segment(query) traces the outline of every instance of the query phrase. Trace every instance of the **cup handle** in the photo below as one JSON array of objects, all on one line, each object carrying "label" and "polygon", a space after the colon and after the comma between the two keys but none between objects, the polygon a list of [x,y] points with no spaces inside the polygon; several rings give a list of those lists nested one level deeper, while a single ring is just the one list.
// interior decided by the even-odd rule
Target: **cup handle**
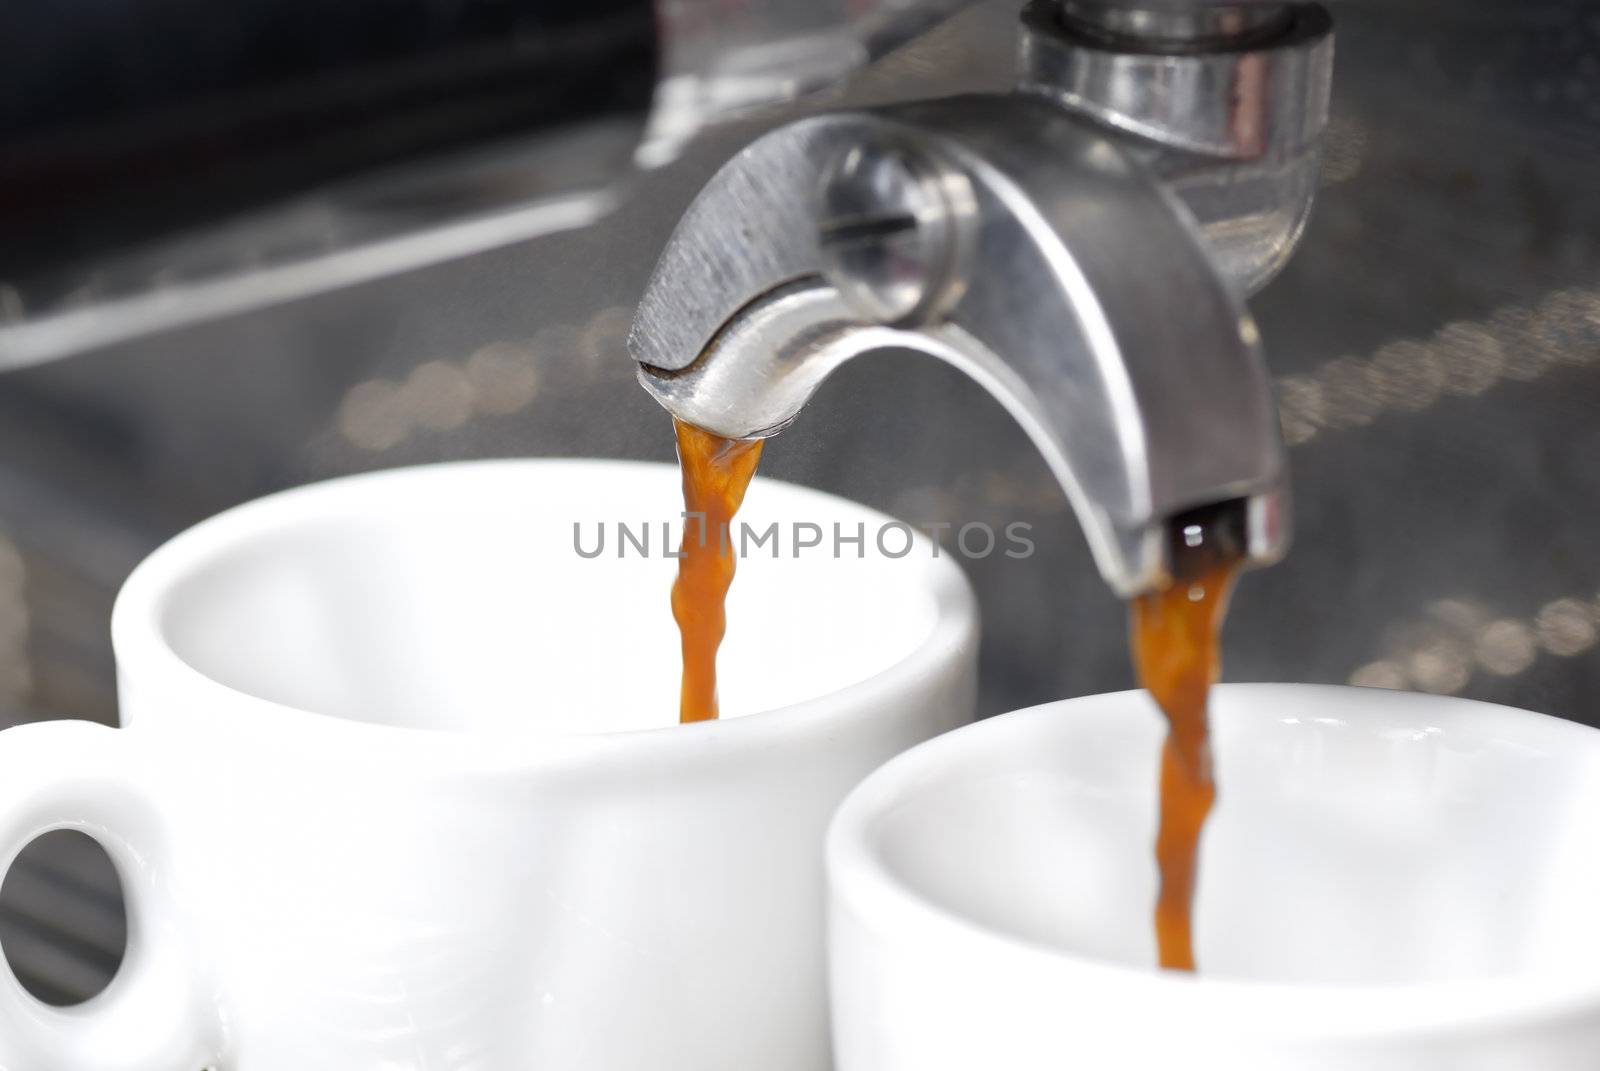
[{"label": "cup handle", "polygon": [[119,972],[103,992],[76,1007],[54,1008],[37,1001],[23,989],[8,964],[0,967],[0,1071],[199,1071],[216,1061],[220,1019],[214,1006],[207,1003],[182,920],[172,904],[166,824],[153,795],[158,785],[136,734],[84,721],[54,721],[23,725],[0,732],[0,877],[33,838],[56,829],[74,829],[94,837],[110,856],[119,875],[127,907],[127,946]]}]

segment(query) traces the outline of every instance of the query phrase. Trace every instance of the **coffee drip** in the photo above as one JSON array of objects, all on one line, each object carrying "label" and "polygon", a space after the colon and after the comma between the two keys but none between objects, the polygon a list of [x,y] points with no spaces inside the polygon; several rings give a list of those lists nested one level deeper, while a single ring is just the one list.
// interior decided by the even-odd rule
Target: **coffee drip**
[{"label": "coffee drip", "polygon": [[684,723],[718,718],[716,658],[726,627],[725,600],[737,566],[729,524],[740,506],[759,461],[763,440],[735,440],[718,436],[681,421],[674,421],[683,485],[685,515],[678,574],[672,588],[671,607],[680,631],[683,658],[680,697],[680,721]]},{"label": "coffee drip", "polygon": [[[1139,683],[1153,698],[1169,723],[1159,777],[1160,817],[1155,849],[1161,881],[1153,918],[1161,967],[1194,971],[1192,912],[1201,835],[1216,794],[1209,740],[1207,698],[1220,670],[1220,632],[1232,585],[1246,558],[1243,516],[1236,502],[1180,514],[1169,524],[1171,579],[1165,586],[1130,600],[1131,650]],[[736,440],[719,436],[682,421],[674,421],[682,473],[685,520],[678,575],[672,589],[672,609],[680,631],[683,659],[680,704],[680,722],[711,720],[718,716],[716,658],[726,627],[725,601],[737,566],[729,528],[757,468],[763,440]]]},{"label": "coffee drip", "polygon": [[1154,916],[1160,966],[1192,971],[1196,968],[1192,931],[1192,912],[1201,835],[1216,794],[1207,711],[1208,692],[1220,673],[1220,632],[1233,583],[1245,559],[1241,512],[1226,505],[1193,511],[1175,518],[1169,527],[1171,579],[1167,585],[1130,601],[1132,658],[1139,683],[1154,699],[1169,723],[1160,769],[1160,814],[1155,849],[1161,879]]}]

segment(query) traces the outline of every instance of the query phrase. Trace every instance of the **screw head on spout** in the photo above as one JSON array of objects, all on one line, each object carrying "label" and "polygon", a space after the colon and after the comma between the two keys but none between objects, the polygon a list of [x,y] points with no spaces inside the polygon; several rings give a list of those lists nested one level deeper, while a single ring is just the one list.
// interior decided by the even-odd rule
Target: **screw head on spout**
[{"label": "screw head on spout", "polygon": [[860,314],[879,323],[909,327],[939,318],[955,304],[964,289],[965,262],[971,249],[976,202],[967,177],[910,144],[859,144],[846,147],[821,173],[818,197],[818,237],[823,275]]}]

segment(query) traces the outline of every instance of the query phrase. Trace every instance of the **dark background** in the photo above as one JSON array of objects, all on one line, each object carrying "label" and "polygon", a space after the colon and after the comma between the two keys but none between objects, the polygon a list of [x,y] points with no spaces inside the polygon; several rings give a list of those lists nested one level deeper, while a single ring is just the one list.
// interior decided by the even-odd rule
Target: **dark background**
[{"label": "dark background", "polygon": [[[1280,386],[1294,477],[1298,542],[1287,562],[1245,578],[1227,628],[1226,679],[1367,683],[1475,696],[1600,724],[1600,539],[1600,9],[1587,0],[1337,0],[1338,58],[1324,188],[1300,253],[1254,305]],[[0,724],[67,716],[113,721],[117,710],[106,620],[118,583],[148,550],[202,517],[267,492],[340,474],[444,459],[541,455],[671,458],[669,422],[636,385],[622,345],[630,309],[678,212],[733,146],[794,110],[712,137],[671,168],[637,178],[626,206],[598,227],[0,379]],[[794,427],[768,445],[761,472],[845,494],[914,521],[1030,521],[1038,554],[968,563],[984,612],[982,713],[1130,686],[1122,608],[1101,585],[1059,491],[1021,433],[979,388],[940,364],[907,354],[860,362],[837,375]],[[59,835],[51,853],[30,852],[0,895],[0,934],[20,975],[43,996],[63,1001],[93,991],[116,961],[122,933],[114,882],[94,848]],[[854,102],[1006,85],[1016,0],[983,5],[870,71],[844,93]],[[471,392],[497,368],[500,382],[491,412]]]}]

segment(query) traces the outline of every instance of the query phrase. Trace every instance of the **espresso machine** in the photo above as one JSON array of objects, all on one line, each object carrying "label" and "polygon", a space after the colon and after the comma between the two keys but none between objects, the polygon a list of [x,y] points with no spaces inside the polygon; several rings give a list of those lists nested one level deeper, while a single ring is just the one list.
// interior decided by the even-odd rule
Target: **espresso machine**
[{"label": "espresso machine", "polygon": [[[732,438],[767,437],[792,421],[823,378],[851,356],[891,347],[942,356],[986,385],[1030,434],[1078,515],[1103,578],[1123,596],[1160,582],[1172,519],[1191,509],[1229,510],[1253,560],[1279,557],[1288,538],[1282,451],[1257,330],[1242,306],[1290,257],[1313,201],[1332,65],[1332,21],[1314,4],[1192,2],[1169,7],[1036,0],[1018,15],[1016,89],[814,117],[777,129],[739,152],[692,205],[667,246],[639,308],[629,346],[645,386],[674,416]],[[619,169],[660,163],[720,112],[822,86],[947,14],[948,3],[851,8],[834,25],[778,3],[741,6],[729,21],[708,4],[622,5],[584,11],[472,4],[358,11],[332,35],[309,13],[270,4],[225,38],[238,55],[208,49],[210,17],[179,21],[172,36],[149,35],[136,7],[25,27],[61,47],[27,52],[12,117],[5,278],[12,315],[0,334],[0,363],[15,367],[93,345],[586,223],[605,211]],[[97,81],[80,79],[86,61],[130,29],[150,46]]]},{"label": "espresso machine", "polygon": [[[1550,3],[1540,19],[1408,0],[1333,5],[1342,40],[1336,81],[1331,14],[1316,4],[1195,0],[1004,0],[1000,2],[609,0],[596,4],[413,1],[322,6],[274,0],[216,10],[161,0],[0,15],[11,54],[0,112],[0,386],[19,474],[0,481],[32,612],[25,674],[10,718],[112,713],[106,655],[86,639],[125,566],[170,530],[260,490],[361,468],[504,452],[668,456],[667,412],[730,437],[774,436],[763,472],[842,491],[920,524],[973,516],[1029,519],[1048,550],[1030,562],[965,562],[996,626],[985,642],[986,712],[1128,683],[1119,598],[1147,590],[1166,576],[1174,530],[1198,514],[1229,525],[1257,564],[1279,559],[1289,544],[1288,453],[1295,451],[1302,552],[1241,589],[1236,664],[1244,676],[1363,682],[1509,698],[1518,686],[1547,690],[1523,704],[1557,710],[1582,691],[1595,582],[1579,563],[1582,528],[1527,556],[1537,517],[1523,493],[1542,479],[1581,497],[1587,479],[1547,460],[1582,455],[1585,421],[1563,409],[1598,337],[1583,180],[1600,172],[1574,142],[1600,118],[1571,84],[1585,69],[1583,5]],[[61,1000],[90,991],[116,940],[104,872],[68,856],[39,864],[29,904],[0,908],[0,927],[20,974]],[[1453,481],[1424,414],[1485,427],[1483,405],[1547,381],[1563,397],[1527,421],[1549,437],[1502,435],[1501,466],[1474,455]],[[1489,519],[1453,554],[1433,494],[1487,497]],[[510,364],[523,405],[463,402],[476,371]],[[1501,582],[1486,567],[1508,554],[1521,572]]]}]

